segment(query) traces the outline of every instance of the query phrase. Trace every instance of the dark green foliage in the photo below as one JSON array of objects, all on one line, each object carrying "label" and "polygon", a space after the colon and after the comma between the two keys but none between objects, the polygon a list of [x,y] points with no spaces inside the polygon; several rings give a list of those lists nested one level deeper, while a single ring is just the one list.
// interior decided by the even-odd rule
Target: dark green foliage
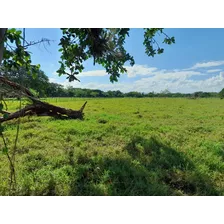
[{"label": "dark green foliage", "polygon": [[224,87],[219,93],[220,100],[221,99],[223,99],[224,97]]},{"label": "dark green foliage", "polygon": [[[146,48],[145,52],[148,56],[152,56],[153,58],[156,54],[160,54],[164,52],[164,49],[159,47],[159,45],[157,41],[155,39],[155,35],[158,33],[165,35],[165,37],[163,43],[167,44],[171,45],[169,44],[175,43],[175,39],[174,37],[170,37],[168,36],[164,33],[162,28],[146,28],[145,31],[144,36],[144,40],[143,44],[144,44]],[[154,46],[155,44],[156,46],[156,47]]]},{"label": "dark green foliage", "polygon": [[[63,28],[62,31],[63,35],[59,44],[63,47],[59,50],[62,54],[60,63],[61,65],[57,72],[60,75],[67,75],[70,82],[71,81],[78,80],[77,75],[84,70],[83,62],[92,57],[95,63],[102,65],[110,76],[110,82],[118,81],[120,74],[127,72],[126,68],[124,67],[125,63],[129,62],[132,67],[135,63],[133,57],[128,53],[126,51],[124,47],[126,37],[129,35],[129,28],[107,28],[109,29],[97,28],[93,29],[89,28],[82,29],[68,28]],[[155,34],[158,32],[166,36],[164,43],[168,44],[175,43],[174,37],[169,38],[163,31],[163,29],[159,28],[150,28],[145,29],[144,42],[146,49],[146,54],[149,56],[153,56],[157,53],[160,54],[164,52],[164,49],[159,47],[158,43],[154,39]],[[70,69],[70,73],[66,72],[66,68]],[[154,49],[154,46],[155,42],[158,48]]]},{"label": "dark green foliage", "polygon": [[[25,67],[21,67],[18,69],[12,68],[14,69],[9,70],[6,68],[2,66],[1,69],[1,74],[5,76],[8,79],[16,83],[23,84],[23,86],[31,90],[31,91],[34,90],[34,91],[39,97],[43,97],[46,96],[47,90],[49,88],[50,82],[49,84],[49,79],[48,77],[42,70],[38,69],[35,74],[35,77],[32,76],[28,74],[29,72]],[[10,97],[14,96],[12,92],[8,92],[6,96]]]},{"label": "dark green foliage", "polygon": [[[57,71],[59,75],[66,75],[70,82],[71,81],[78,80],[77,75],[84,70],[83,62],[93,57],[94,63],[102,65],[110,76],[110,81],[113,82],[117,81],[121,74],[128,72],[124,66],[128,61],[132,67],[134,64],[134,58],[125,50],[124,46],[126,37],[129,35],[129,28],[62,28],[62,36],[59,42],[61,55],[60,67]],[[40,69],[40,65],[32,65],[31,56],[27,49],[29,46],[46,41],[49,43],[49,40],[43,38],[41,41],[28,43],[22,36],[22,32],[13,28],[7,30],[4,41],[5,43],[3,62],[4,73],[8,73],[15,81],[20,81],[19,78],[22,72],[26,74],[22,76],[26,78],[24,82],[26,87],[28,87],[39,93],[39,97],[45,95],[50,96],[74,96],[71,91],[64,93],[61,86],[57,84],[50,84],[47,77],[45,75]],[[175,42],[174,37],[169,37],[164,33],[162,28],[146,28],[144,36],[144,43],[146,50],[147,56],[153,56],[157,53],[159,54],[163,53],[164,49],[160,48],[154,37],[158,33],[165,35],[164,43],[170,44]],[[104,94],[95,90],[87,94],[76,94],[75,96],[97,97],[110,96],[110,94]],[[120,91],[116,91],[112,96],[119,97],[125,96]],[[27,75],[33,75],[31,76],[37,80],[32,80]],[[141,94],[136,97],[141,97]],[[71,72],[67,72],[68,69]],[[154,43],[157,47],[155,48]]]},{"label": "dark green foliage", "polygon": [[[76,76],[83,71],[84,67],[83,62],[93,57],[94,65],[96,63],[103,66],[110,77],[110,82],[117,82],[120,75],[128,71],[124,66],[128,61],[132,67],[135,62],[133,57],[128,53],[124,47],[126,37],[129,35],[129,28],[62,28],[62,36],[59,45],[62,47],[58,50],[61,54],[60,68],[57,71],[59,75],[66,75],[69,81],[79,80]],[[27,48],[32,45],[47,41],[49,44],[49,40],[43,39],[37,42],[32,42],[28,43],[22,36],[22,32],[13,28],[12,29],[8,29],[4,38],[5,46],[3,58],[3,66],[9,71],[24,67],[27,73],[35,78],[38,74],[40,65],[32,65],[31,56]],[[176,43],[174,37],[171,38],[164,33],[162,28],[147,28],[145,31],[143,44],[145,44],[146,54],[153,57],[156,54],[160,54],[164,52],[164,49],[160,47],[158,43],[155,39],[155,35],[159,33],[166,36],[163,43],[168,44]]]},{"label": "dark green foliage", "polygon": [[7,31],[5,35],[5,46],[4,50],[3,61],[2,63],[5,69],[9,71],[13,70],[18,69],[21,67],[25,67],[28,73],[29,74],[35,76],[38,71],[40,67],[40,65],[32,65],[31,58],[31,56],[29,52],[26,47],[22,45],[23,38],[22,35],[22,31],[13,28],[11,29],[7,29]]},{"label": "dark green foliage", "polygon": [[62,85],[54,83],[48,83],[46,90],[45,95],[49,97],[92,97],[90,98],[99,97],[113,98],[132,97],[142,98],[145,97],[164,97],[179,98],[184,97],[186,98],[191,97],[196,95],[198,99],[199,98],[207,98],[218,97],[218,93],[212,92],[200,92],[200,94],[196,93],[192,94],[178,93],[164,92],[164,91],[160,93],[151,92],[147,93],[142,93],[134,91],[128,92],[129,93],[124,93],[118,90],[114,91],[108,90],[110,91],[105,92],[101,90],[93,89],[84,89],[71,87],[64,88]]},{"label": "dark green foliage", "polygon": [[[82,29],[68,28],[67,29],[63,28],[62,30],[63,34],[59,44],[62,48],[59,50],[62,54],[60,62],[61,66],[58,71],[57,71],[59,75],[65,74],[70,81],[78,80],[76,76],[85,69],[82,63],[93,56],[94,64],[97,63],[105,67],[106,71],[110,76],[110,82],[118,81],[119,75],[127,71],[124,67],[124,64],[129,61],[131,65],[134,65],[134,61],[133,57],[128,54],[124,48],[125,39],[129,32],[129,29],[109,29],[97,28],[93,29],[89,28]],[[70,69],[70,74],[66,72],[66,68]]]}]

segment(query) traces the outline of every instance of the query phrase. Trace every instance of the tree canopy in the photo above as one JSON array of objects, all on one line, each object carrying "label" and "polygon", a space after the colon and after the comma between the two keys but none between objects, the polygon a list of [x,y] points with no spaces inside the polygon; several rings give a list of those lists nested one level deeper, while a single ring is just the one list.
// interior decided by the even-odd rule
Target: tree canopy
[{"label": "tree canopy", "polygon": [[[57,71],[58,75],[66,75],[69,81],[79,80],[77,75],[82,72],[84,68],[83,62],[93,57],[95,63],[102,65],[110,76],[110,82],[117,82],[120,75],[128,71],[124,67],[125,63],[129,62],[132,67],[135,62],[133,57],[125,49],[124,45],[126,37],[129,36],[130,28],[61,28],[62,34],[59,45],[61,54],[60,67]],[[37,75],[40,65],[33,65],[30,52],[28,51],[28,47],[35,44],[51,40],[43,39],[37,42],[27,42],[23,32],[14,28],[10,29],[1,28],[0,31],[0,56],[3,55],[2,62],[3,66],[8,70],[17,69],[24,67],[28,74]],[[157,54],[162,54],[164,50],[155,39],[156,34],[163,35],[163,43],[170,44],[175,43],[175,38],[167,35],[162,28],[144,28],[144,39],[145,53],[149,56],[153,57]]]}]

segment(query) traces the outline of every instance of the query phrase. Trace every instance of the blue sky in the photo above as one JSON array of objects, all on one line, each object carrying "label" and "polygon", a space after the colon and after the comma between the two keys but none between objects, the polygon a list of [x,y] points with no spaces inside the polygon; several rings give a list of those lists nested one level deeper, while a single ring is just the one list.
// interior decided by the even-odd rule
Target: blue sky
[{"label": "blue sky", "polygon": [[[143,42],[143,29],[131,29],[130,36],[126,41],[126,48],[129,53],[134,56],[136,64],[132,67],[127,64],[127,74],[121,75],[119,82],[114,84],[110,83],[109,78],[104,69],[99,65],[93,66],[92,59],[84,63],[85,69],[83,73],[79,75],[80,82],[73,82],[69,83],[65,77],[58,77],[56,71],[59,67],[60,54],[58,45],[61,35],[60,29],[36,29],[26,29],[26,40],[39,40],[42,38],[47,38],[54,41],[49,45],[39,45],[28,48],[32,53],[32,57],[33,63],[38,63],[49,78],[53,82],[59,83],[65,86],[72,86],[82,88],[100,89],[105,91],[110,90],[119,90],[123,92],[135,91],[144,92],[152,92],[150,91],[160,92],[166,89],[172,92],[178,92],[213,91],[220,91],[224,86],[224,29],[200,29],[196,28],[192,29],[182,28],[163,29],[170,36],[174,36],[177,42],[172,45],[165,45],[161,44],[165,49],[164,53],[160,55],[156,55],[154,58],[145,56]],[[156,40],[160,40],[159,36]]]}]

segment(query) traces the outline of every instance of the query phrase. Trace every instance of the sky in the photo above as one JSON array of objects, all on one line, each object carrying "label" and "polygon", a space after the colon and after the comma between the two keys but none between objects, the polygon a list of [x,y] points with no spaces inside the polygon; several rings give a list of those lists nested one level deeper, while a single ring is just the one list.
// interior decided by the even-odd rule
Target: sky
[{"label": "sky", "polygon": [[160,92],[166,90],[173,92],[190,93],[198,91],[217,92],[224,88],[224,29],[206,28],[170,28],[172,29],[165,28],[164,32],[170,36],[174,36],[176,43],[171,45],[162,44],[161,37],[157,36],[156,38],[159,42],[161,47],[165,49],[163,54],[157,55],[153,58],[146,55],[143,43],[143,29],[138,28],[130,30],[130,36],[126,39],[125,48],[135,59],[135,64],[132,68],[128,63],[126,66],[127,74],[122,74],[117,83],[111,83],[109,77],[104,68],[98,65],[93,66],[93,61],[89,60],[84,63],[85,70],[77,76],[81,82],[68,82],[65,75],[60,77],[56,72],[59,67],[60,54],[58,45],[61,35],[60,29],[36,28],[32,29],[26,28],[26,40],[31,41],[39,40],[44,37],[53,41],[49,45],[43,44],[30,47],[29,50],[32,54],[32,60],[34,64],[40,64],[42,69],[49,78],[50,81],[61,84],[65,86],[71,86],[81,88],[99,89],[104,91],[113,90],[119,90],[123,92],[137,91],[146,93],[151,92]]}]

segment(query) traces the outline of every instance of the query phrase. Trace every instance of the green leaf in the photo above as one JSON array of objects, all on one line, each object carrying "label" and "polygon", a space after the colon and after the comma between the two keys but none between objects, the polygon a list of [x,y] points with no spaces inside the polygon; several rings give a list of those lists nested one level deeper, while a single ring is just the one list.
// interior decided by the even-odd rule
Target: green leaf
[{"label": "green leaf", "polygon": [[2,150],[2,151],[4,154],[8,153],[8,148],[7,147],[3,147]]},{"label": "green leaf", "polygon": [[164,51],[164,49],[162,48],[158,48],[157,52],[158,54],[162,54]]},{"label": "green leaf", "polygon": [[4,105],[1,103],[0,104],[0,113],[3,109]]},{"label": "green leaf", "polygon": [[4,119],[6,119],[10,116],[6,113],[4,113],[3,116]]},{"label": "green leaf", "polygon": [[21,30],[17,30],[16,33],[17,35],[21,35],[22,33],[22,31]]},{"label": "green leaf", "polygon": [[35,72],[32,73],[32,78],[35,79],[37,78],[38,74]]},{"label": "green leaf", "polygon": [[14,28],[12,28],[7,31],[11,33],[17,32],[16,31],[16,29]]},{"label": "green leaf", "polygon": [[16,61],[16,63],[20,66],[22,66],[22,63],[20,61]]}]

